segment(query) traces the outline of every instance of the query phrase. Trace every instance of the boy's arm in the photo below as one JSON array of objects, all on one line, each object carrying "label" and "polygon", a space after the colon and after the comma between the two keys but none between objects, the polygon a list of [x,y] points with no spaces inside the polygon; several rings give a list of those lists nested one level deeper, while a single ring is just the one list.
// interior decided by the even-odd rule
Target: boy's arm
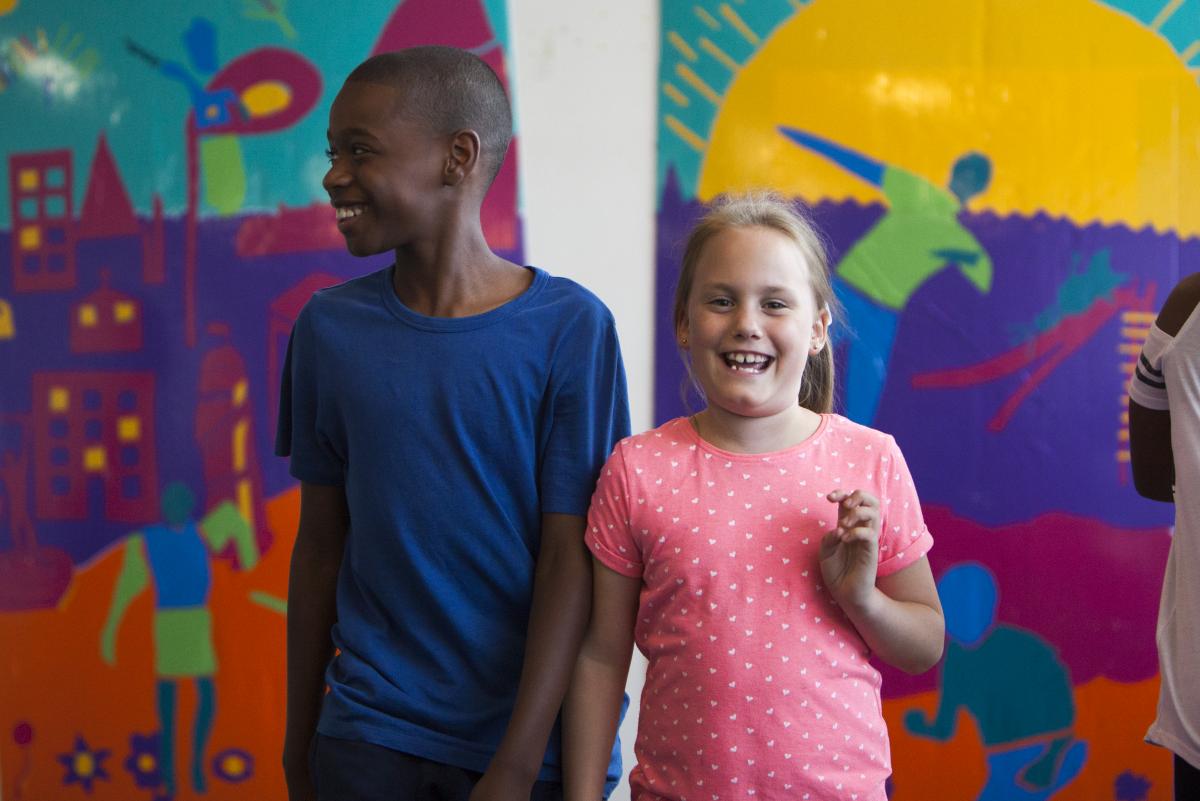
[{"label": "boy's arm", "polygon": [[291,561],[288,590],[287,646],[287,707],[283,763],[290,801],[308,801],[315,798],[307,760],[309,747],[315,732],[325,688],[324,671],[334,652],[330,631],[336,620],[336,585],[349,525],[349,516],[343,487],[304,483],[301,487],[301,510],[299,526]]},{"label": "boy's arm", "polygon": [[616,735],[631,657],[641,581],[619,574],[593,558],[593,612],[575,667],[563,710],[564,801],[597,801],[602,797],[613,744]]},{"label": "boy's arm", "polygon": [[[1148,408],[1131,399],[1129,403],[1129,415],[1131,466],[1135,487],[1140,495],[1155,500],[1173,503],[1174,467],[1169,410]],[[1192,274],[1184,279],[1172,290],[1158,316],[1155,325],[1164,333],[1173,338],[1177,334],[1200,302],[1200,274]],[[1161,380],[1161,376],[1147,376],[1151,380]],[[1139,381],[1136,373],[1132,381]],[[1146,368],[1139,365],[1139,371]]]},{"label": "boy's arm", "polygon": [[503,739],[486,772],[470,796],[471,801],[489,801],[503,799],[527,799],[542,765],[548,740],[563,700],[588,619],[592,582],[590,556],[584,543],[585,517],[565,514],[545,514],[542,518],[541,542],[537,559],[526,648],[514,710]]}]

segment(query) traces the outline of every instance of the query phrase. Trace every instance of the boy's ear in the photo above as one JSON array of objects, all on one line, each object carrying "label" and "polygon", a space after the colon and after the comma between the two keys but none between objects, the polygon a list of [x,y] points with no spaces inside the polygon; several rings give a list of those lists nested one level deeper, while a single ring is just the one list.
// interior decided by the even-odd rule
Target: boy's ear
[{"label": "boy's ear", "polygon": [[477,168],[481,151],[481,144],[479,135],[473,130],[465,129],[457,132],[453,135],[443,170],[443,184],[449,186],[455,186],[459,185]]}]

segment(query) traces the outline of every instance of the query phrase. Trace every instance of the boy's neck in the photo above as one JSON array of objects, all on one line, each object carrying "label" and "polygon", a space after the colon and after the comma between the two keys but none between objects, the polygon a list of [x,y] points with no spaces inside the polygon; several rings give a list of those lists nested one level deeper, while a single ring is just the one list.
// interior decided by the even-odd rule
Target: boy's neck
[{"label": "boy's neck", "polygon": [[767,417],[746,417],[710,406],[691,418],[691,423],[701,438],[715,447],[731,452],[752,454],[773,452],[799,445],[813,435],[820,425],[821,417],[816,413],[799,406],[785,414],[780,414]]},{"label": "boy's neck", "polygon": [[532,282],[532,272],[494,254],[483,237],[481,228],[477,225],[464,231],[451,226],[436,236],[409,244],[395,250],[395,268],[393,272],[393,290],[402,303],[414,312],[431,317],[456,318],[478,315],[498,307],[522,294]]}]

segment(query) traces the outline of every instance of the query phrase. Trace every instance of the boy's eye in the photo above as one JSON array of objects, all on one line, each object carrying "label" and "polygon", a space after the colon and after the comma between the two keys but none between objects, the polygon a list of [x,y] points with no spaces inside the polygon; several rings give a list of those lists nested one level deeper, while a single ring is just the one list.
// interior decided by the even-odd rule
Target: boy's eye
[{"label": "boy's eye", "polygon": [[360,145],[352,145],[350,149],[351,155],[356,156],[360,156],[365,154],[369,152],[366,148]]},{"label": "boy's eye", "polygon": [[783,301],[775,300],[767,301],[763,304],[766,309],[775,311],[776,310],[783,310],[787,308],[787,306]]},{"label": "boy's eye", "polygon": [[324,152],[326,157],[330,162],[334,161],[337,155],[336,151],[331,148],[326,148]]}]

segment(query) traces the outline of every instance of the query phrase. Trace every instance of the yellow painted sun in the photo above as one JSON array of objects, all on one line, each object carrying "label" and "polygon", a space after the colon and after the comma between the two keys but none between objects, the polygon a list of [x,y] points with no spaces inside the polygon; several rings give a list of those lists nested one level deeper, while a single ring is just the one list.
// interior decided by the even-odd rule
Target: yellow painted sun
[{"label": "yellow painted sun", "polygon": [[993,165],[992,185],[972,203],[972,208],[1027,215],[1042,211],[1083,224],[1095,221],[1174,230],[1184,236],[1200,234],[1200,85],[1179,56],[1155,30],[1093,0],[924,0],[918,13],[911,4],[885,0],[820,0],[801,9],[764,41],[726,90],[709,135],[697,188],[702,200],[731,189],[766,185],[805,199],[852,198],[867,202],[880,198],[874,188],[781,136],[778,125],[800,129],[945,185],[955,158],[971,150],[987,154]]}]

